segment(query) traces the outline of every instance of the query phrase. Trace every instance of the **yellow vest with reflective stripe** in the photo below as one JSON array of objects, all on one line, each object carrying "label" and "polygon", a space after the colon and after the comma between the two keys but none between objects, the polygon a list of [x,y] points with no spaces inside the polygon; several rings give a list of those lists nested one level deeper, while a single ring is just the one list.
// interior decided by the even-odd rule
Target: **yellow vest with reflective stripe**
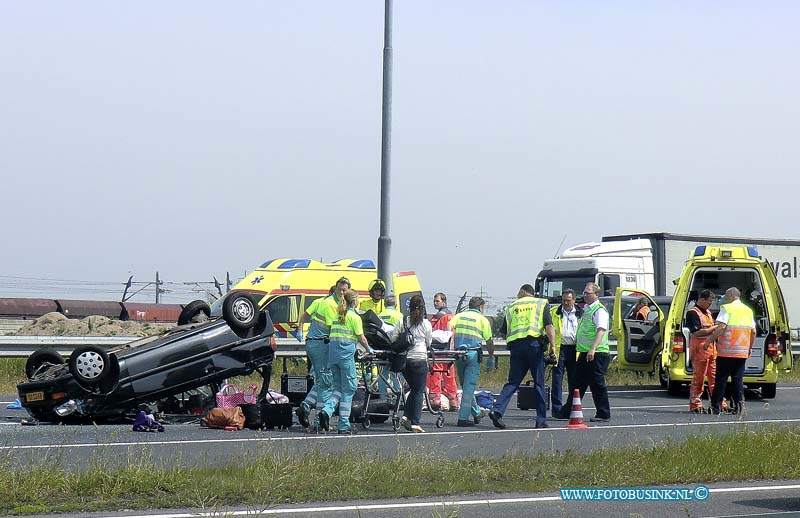
[{"label": "yellow vest with reflective stripe", "polygon": [[717,340],[717,357],[748,358],[750,353],[750,336],[754,317],[752,309],[747,306],[738,299],[730,303],[722,305],[728,315],[728,319],[725,331]]},{"label": "yellow vest with reflective stripe", "polygon": [[480,311],[473,309],[468,310],[457,314],[449,321],[449,325],[454,334],[454,345],[456,349],[462,348],[471,349],[476,349],[480,347],[481,340],[487,340],[491,338],[491,325],[487,318],[480,313]]},{"label": "yellow vest with reflective stripe", "polygon": [[528,296],[519,298],[506,308],[507,340],[509,342],[530,336],[533,337],[538,337],[543,335],[543,318],[548,302],[547,300]]}]

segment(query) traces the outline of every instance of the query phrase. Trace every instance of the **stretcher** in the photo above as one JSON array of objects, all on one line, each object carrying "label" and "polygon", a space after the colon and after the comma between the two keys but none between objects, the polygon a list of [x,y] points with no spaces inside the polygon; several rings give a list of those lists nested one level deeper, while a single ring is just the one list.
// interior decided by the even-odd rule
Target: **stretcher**
[{"label": "stretcher", "polygon": [[[406,393],[403,386],[403,381],[399,372],[393,372],[392,367],[397,367],[398,357],[404,355],[387,350],[377,350],[370,354],[363,356],[357,360],[361,365],[364,386],[366,390],[365,400],[360,413],[354,420],[360,423],[365,430],[369,429],[374,417],[390,419],[394,431],[399,431],[401,420],[401,409],[405,408]],[[370,402],[373,397],[381,397],[375,385],[366,378],[373,372],[373,367],[377,367],[378,377],[385,383],[389,402],[387,413],[377,412],[370,412]],[[450,365],[465,355],[465,351],[444,351],[429,349],[428,365],[430,370],[437,363]],[[436,417],[435,424],[436,428],[443,428],[445,421],[444,415],[441,410],[435,410],[431,404],[428,392],[425,390],[423,409]]]}]

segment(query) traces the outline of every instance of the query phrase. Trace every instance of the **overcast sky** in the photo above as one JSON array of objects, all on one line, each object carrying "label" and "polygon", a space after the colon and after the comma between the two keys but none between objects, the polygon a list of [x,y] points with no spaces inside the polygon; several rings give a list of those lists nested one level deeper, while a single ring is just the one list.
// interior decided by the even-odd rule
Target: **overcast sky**
[{"label": "overcast sky", "polygon": [[[376,258],[379,221],[383,7],[382,1],[100,2],[34,2],[0,1],[0,171],[2,178],[0,296],[36,296],[27,288],[43,284],[27,278],[123,283],[131,273],[135,280],[198,281],[241,275],[267,259],[286,256],[333,260],[344,257]],[[533,281],[544,259],[554,255],[565,235],[564,247],[619,233],[656,232],[799,238],[797,215],[800,115],[800,5],[796,2],[569,2],[445,0],[395,1],[392,194],[391,215],[392,269],[417,271],[427,294],[483,291],[498,301],[514,294],[521,283]],[[107,286],[51,282],[56,289],[41,296],[114,299]],[[193,296],[174,291],[166,301],[187,302]]]}]

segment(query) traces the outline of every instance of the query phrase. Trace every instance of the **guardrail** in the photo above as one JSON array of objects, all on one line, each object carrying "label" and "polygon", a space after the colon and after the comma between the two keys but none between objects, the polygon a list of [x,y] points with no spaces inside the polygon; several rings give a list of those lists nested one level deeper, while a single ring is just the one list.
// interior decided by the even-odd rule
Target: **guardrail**
[{"label": "guardrail", "polygon": [[[78,337],[56,336],[0,336],[0,358],[26,358],[37,349],[49,347],[54,349],[64,357],[68,357],[75,348],[86,345],[95,345],[108,348],[126,344],[142,337]],[[276,338],[277,346],[276,356],[301,357],[306,355],[304,342],[300,342],[293,338]],[[494,343],[496,348],[495,355],[499,357],[505,357],[511,355],[506,348],[506,340],[496,339]],[[610,355],[616,355],[616,344],[610,344]],[[800,349],[792,354],[796,360],[800,355]]]},{"label": "guardrail", "polygon": [[[75,348],[87,345],[94,345],[106,348],[110,348],[126,344],[141,338],[142,337],[77,337],[55,336],[0,336],[0,358],[26,358],[36,350],[42,348],[51,348],[67,358]],[[305,356],[305,343],[292,338],[277,338],[277,356]],[[503,349],[506,345],[506,340],[495,340],[495,346]],[[509,352],[505,350],[497,350],[495,354],[499,356],[508,356]]]}]

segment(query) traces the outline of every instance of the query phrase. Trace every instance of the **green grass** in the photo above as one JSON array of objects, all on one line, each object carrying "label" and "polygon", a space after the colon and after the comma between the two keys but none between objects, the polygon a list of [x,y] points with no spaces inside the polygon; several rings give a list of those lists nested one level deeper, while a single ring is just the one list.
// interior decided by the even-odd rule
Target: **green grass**
[{"label": "green grass", "polygon": [[[690,436],[682,441],[670,441],[648,446],[629,445],[623,449],[603,449],[588,453],[573,451],[532,455],[524,451],[510,452],[501,458],[476,457],[451,460],[441,452],[398,449],[389,459],[361,450],[333,453],[277,453],[266,447],[243,463],[240,459],[227,465],[202,468],[155,468],[152,457],[129,458],[126,467],[113,469],[97,460],[88,471],[54,470],[52,459],[17,468],[7,459],[0,459],[0,514],[17,514],[62,511],[83,512],[118,509],[193,507],[211,510],[234,505],[256,510],[286,503],[362,499],[402,498],[492,492],[496,493],[552,491],[562,487],[603,487],[684,484],[721,481],[791,479],[800,477],[800,448],[774,448],[776,444],[799,444],[800,427],[747,430],[720,436]],[[158,465],[169,466],[169,460],[161,459]],[[309,476],[322,470],[325,476]]]}]

